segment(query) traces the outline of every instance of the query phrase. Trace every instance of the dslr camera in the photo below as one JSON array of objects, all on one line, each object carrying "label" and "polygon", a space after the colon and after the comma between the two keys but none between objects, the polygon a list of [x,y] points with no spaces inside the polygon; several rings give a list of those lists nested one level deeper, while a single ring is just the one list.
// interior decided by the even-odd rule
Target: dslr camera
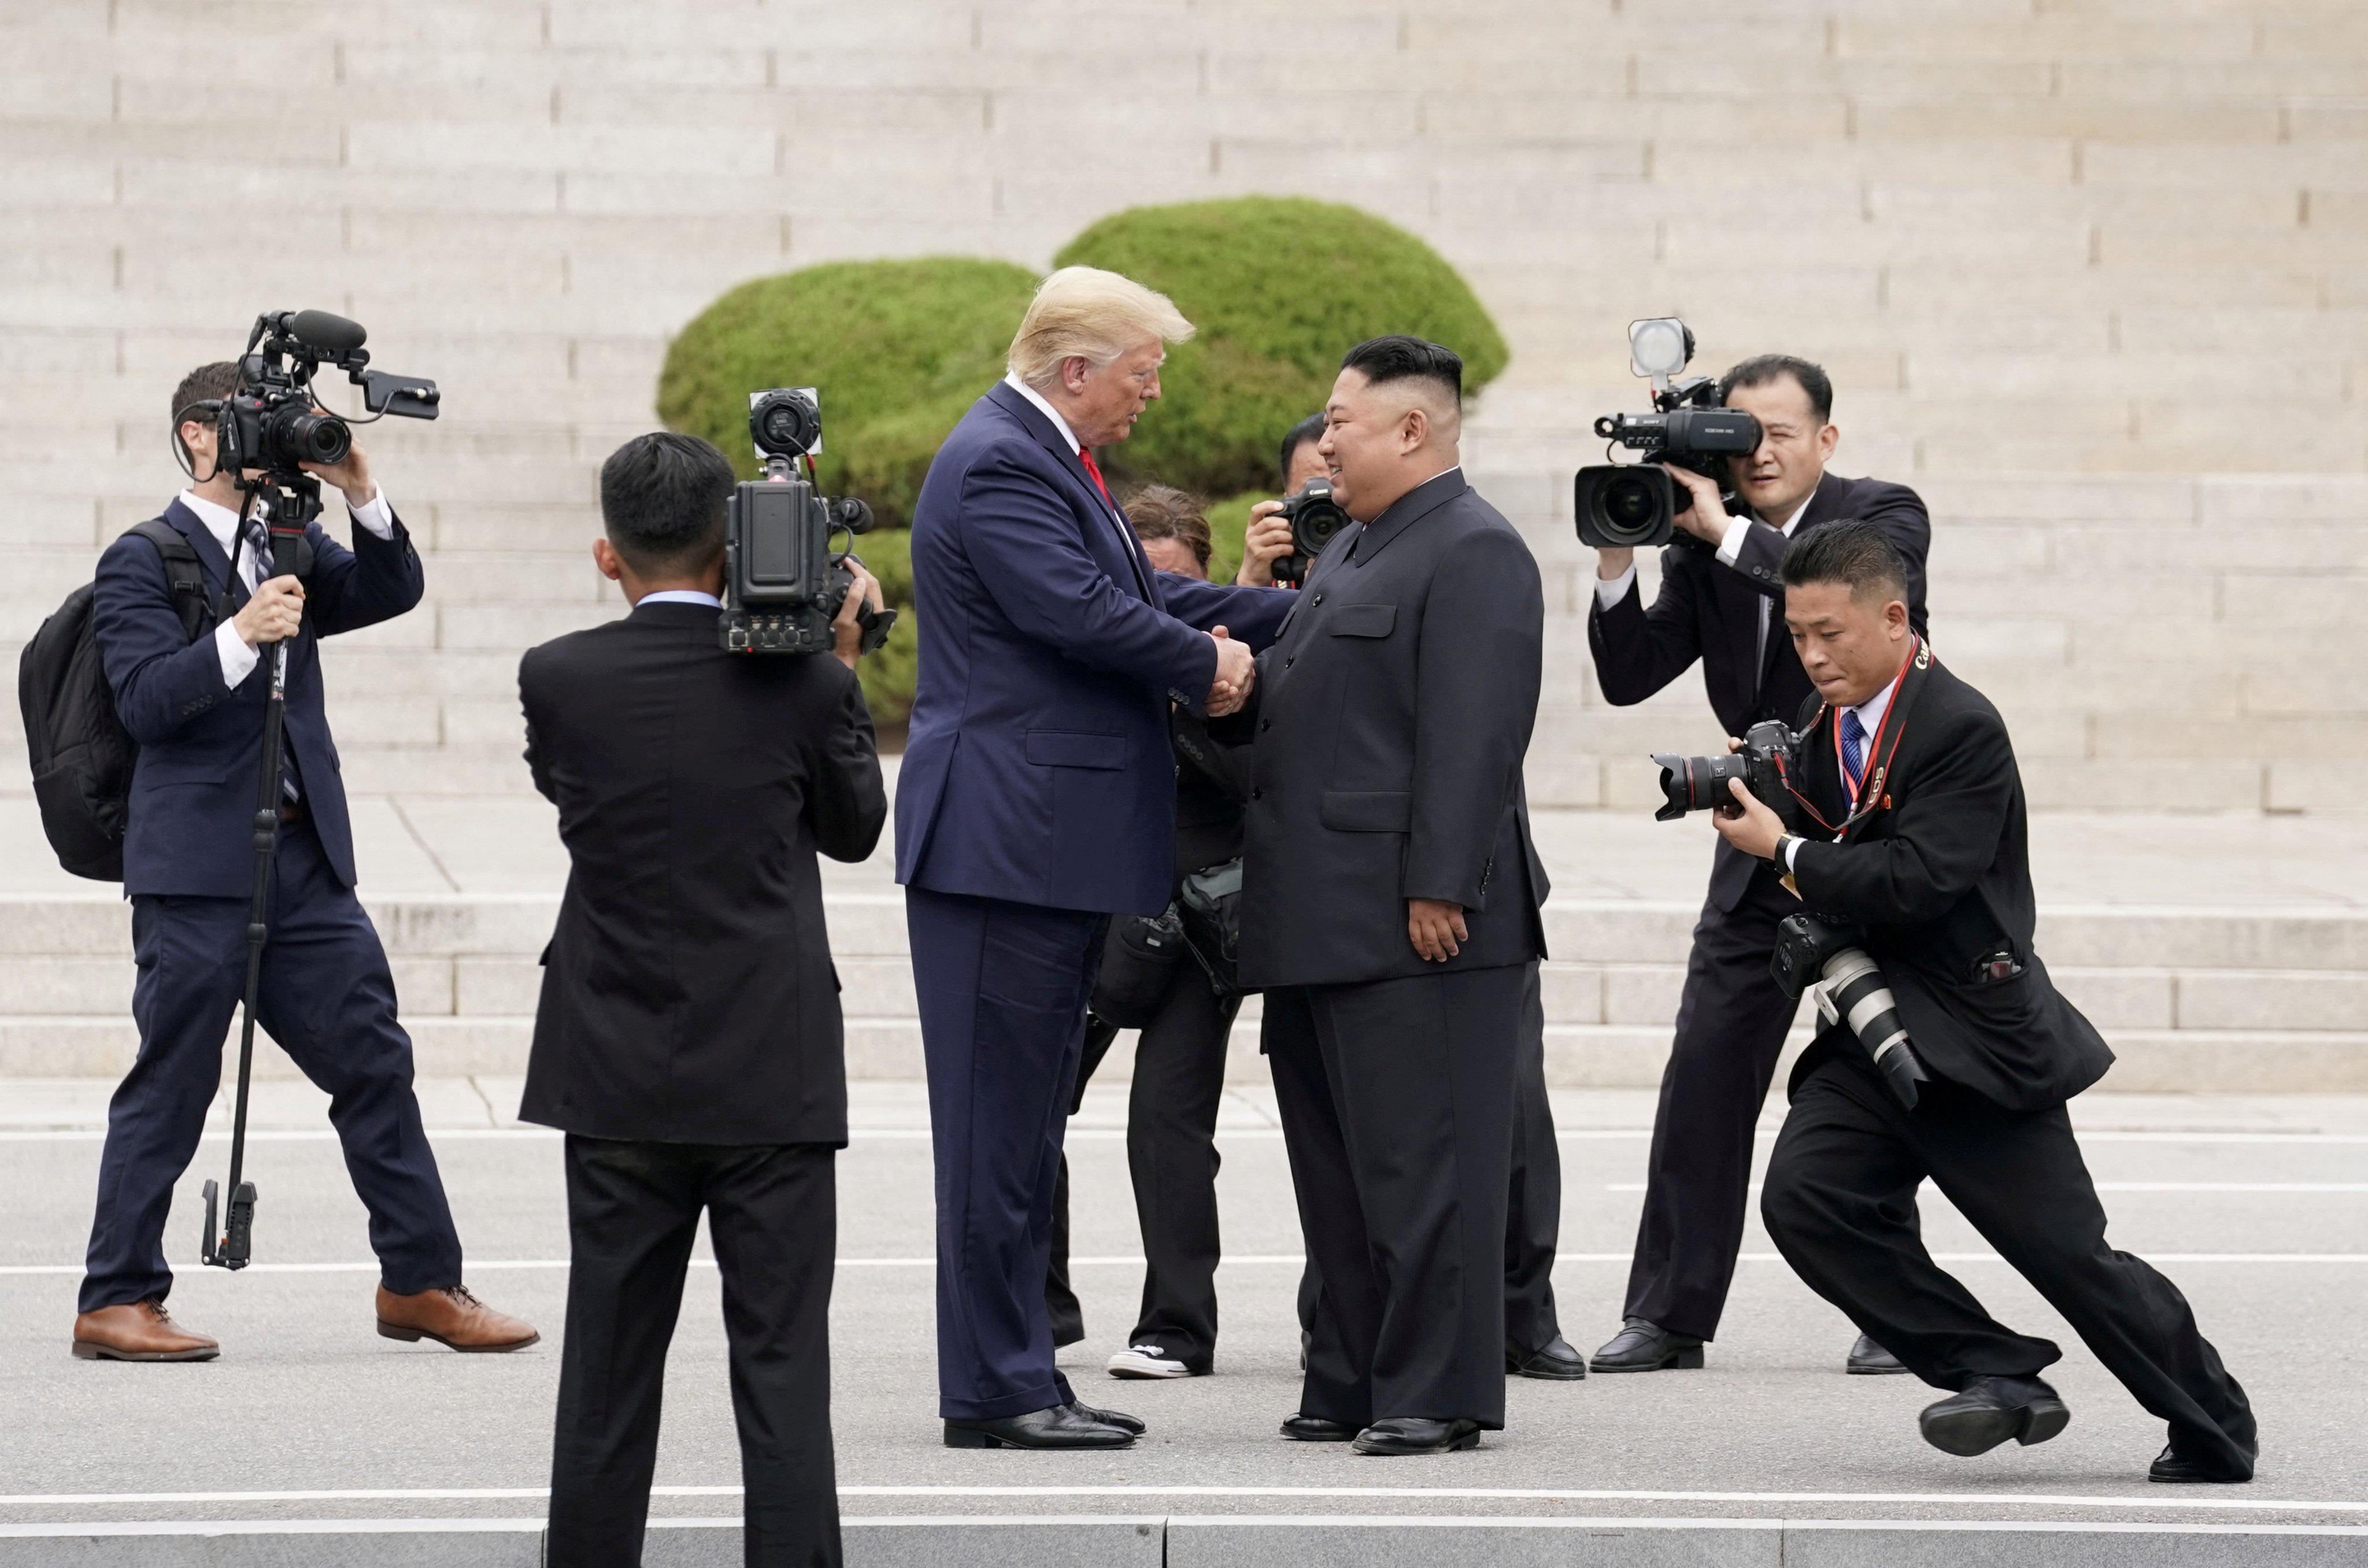
[{"label": "dslr camera", "polygon": [[[835,533],[866,533],[874,524],[870,507],[858,498],[824,498],[814,483],[814,460],[824,444],[816,388],[798,386],[750,393],[749,432],[766,477],[738,483],[727,507],[721,645],[730,653],[816,653],[832,649],[832,624],[855,580],[846,563],[860,557],[830,548]],[[861,653],[874,653],[883,643],[896,618],[895,609],[866,607],[859,612]]]},{"label": "dslr camera", "polygon": [[1335,501],[1329,480],[1316,476],[1306,481],[1299,491],[1285,500],[1280,514],[1291,523],[1292,551],[1273,561],[1270,571],[1276,583],[1296,585],[1304,583],[1315,560],[1335,536],[1349,526],[1351,519]]},{"label": "dslr camera", "polygon": [[1580,469],[1575,479],[1575,507],[1579,542],[1594,548],[1641,548],[1668,544],[1675,535],[1675,515],[1691,505],[1691,497],[1657,464],[1663,462],[1691,470],[1725,485],[1724,460],[1755,451],[1762,437],[1755,416],[1720,405],[1715,381],[1702,375],[1676,380],[1692,358],[1696,343],[1690,329],[1678,318],[1651,318],[1629,324],[1633,373],[1651,381],[1653,412],[1598,417],[1594,432],[1612,445],[1651,455],[1651,460],[1635,464],[1609,463]]},{"label": "dslr camera", "polygon": [[1781,921],[1771,961],[1771,973],[1787,996],[1796,1001],[1809,986],[1822,984],[1818,1006],[1821,1019],[1828,1026],[1842,1022],[1873,1065],[1887,1090],[1904,1108],[1914,1109],[1927,1077],[1899,1016],[1896,998],[1875,960],[1861,949],[1863,931],[1850,923],[1803,912]]},{"label": "dslr camera", "polygon": [[1733,808],[1729,781],[1741,778],[1749,792],[1791,825],[1798,819],[1791,782],[1798,765],[1800,737],[1781,721],[1768,720],[1749,727],[1739,750],[1724,756],[1686,757],[1674,754],[1654,754],[1653,760],[1661,769],[1660,785],[1666,802],[1654,813],[1656,821],[1675,821],[1696,810]]}]

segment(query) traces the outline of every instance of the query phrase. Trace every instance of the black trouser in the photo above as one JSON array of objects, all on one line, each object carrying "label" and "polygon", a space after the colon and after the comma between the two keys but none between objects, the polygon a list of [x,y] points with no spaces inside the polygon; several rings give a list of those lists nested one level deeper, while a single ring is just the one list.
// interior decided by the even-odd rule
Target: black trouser
[{"label": "black trouser", "polygon": [[1928,1176],[2003,1257],[2053,1305],[2146,1409],[2167,1421],[2180,1451],[2249,1474],[2257,1443],[2251,1409],[2175,1285],[2139,1257],[2112,1249],[2105,1241],[2106,1219],[2063,1105],[2040,1112],[2010,1112],[1944,1080],[1929,1084],[1915,1112],[1906,1111],[1857,1063],[1838,1058],[1820,1064],[1801,1082],[1771,1157],[1761,1209],[1770,1233],[1796,1274],[1930,1384],[1957,1391],[1977,1375],[2034,1376],[2061,1357],[2056,1345],[2006,1329],[1928,1255],[1918,1230],[1915,1188]]},{"label": "black trouser", "polygon": [[555,1432],[547,1561],[572,1568],[632,1568],[640,1562],[658,1437],[665,1364],[700,1216],[704,1210],[721,1277],[733,1400],[742,1450],[746,1564],[809,1568],[842,1562],[830,1418],[828,1320],[836,1238],[834,1150],[823,1145],[729,1146],[609,1141],[569,1135],[565,1150],[572,1252]]},{"label": "black trouser", "polygon": [[[1160,1008],[1136,1042],[1127,1123],[1128,1160],[1146,1267],[1139,1314],[1128,1344],[1154,1343],[1197,1372],[1211,1368],[1218,1332],[1214,1276],[1221,1256],[1215,1179],[1222,1162],[1214,1142],[1230,1033],[1240,998],[1219,998],[1198,963],[1179,964]],[[1081,1311],[1068,1280],[1068,1191],[1064,1155],[1056,1208],[1053,1260],[1047,1281],[1047,1306],[1058,1345],[1084,1338]],[[1078,1096],[1118,1029],[1098,1018],[1089,1021]]]},{"label": "black trouser", "polygon": [[[1558,1146],[1544,1074],[1543,1016],[1537,964],[1528,967],[1516,1081],[1505,1244],[1505,1324],[1508,1346],[1532,1352],[1554,1341],[1561,1334],[1552,1285],[1552,1274],[1558,1244],[1562,1180]],[[1312,1333],[1320,1298],[1320,1278],[1311,1255],[1299,1284],[1297,1306],[1302,1331]]]},{"label": "black trouser", "polygon": [[1714,1335],[1731,1282],[1745,1223],[1756,1124],[1797,1006],[1774,983],[1770,967],[1778,922],[1801,907],[1769,869],[1754,868],[1746,893],[1732,913],[1706,901],[1693,935],[1670,1057],[1662,1081],[1648,1162],[1647,1181],[1623,1312],[1670,1331],[1708,1340]]},{"label": "black trouser", "polygon": [[1324,1283],[1300,1405],[1301,1413],[1360,1426],[1389,1417],[1466,1418],[1499,1429],[1505,1412],[1503,1245],[1518,1046],[1529,965],[1514,965],[1358,984],[1277,989],[1266,994],[1264,1032],[1304,1231]]}]

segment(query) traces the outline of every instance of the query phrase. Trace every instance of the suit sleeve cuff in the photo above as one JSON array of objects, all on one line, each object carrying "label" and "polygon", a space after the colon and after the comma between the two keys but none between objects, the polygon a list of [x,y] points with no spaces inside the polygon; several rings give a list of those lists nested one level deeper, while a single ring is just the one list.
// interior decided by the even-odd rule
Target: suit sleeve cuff
[{"label": "suit sleeve cuff", "polygon": [[350,517],[356,524],[382,540],[392,540],[394,530],[394,517],[383,488],[380,487],[370,500],[359,508],[348,508]]},{"label": "suit sleeve cuff", "polygon": [[1754,526],[1754,519],[1747,514],[1731,518],[1715,552],[1716,558],[1720,562],[1732,567],[1737,563],[1745,542]]},{"label": "suit sleeve cuff", "polygon": [[1602,608],[1608,610],[1615,607],[1634,588],[1637,579],[1636,568],[1633,563],[1617,577],[1607,580],[1598,576],[1594,583],[1597,603]]},{"label": "suit sleeve cuff", "polygon": [[259,660],[259,652],[246,643],[237,632],[234,622],[226,620],[218,625],[215,634],[219,662],[226,688],[236,689],[253,670]]}]

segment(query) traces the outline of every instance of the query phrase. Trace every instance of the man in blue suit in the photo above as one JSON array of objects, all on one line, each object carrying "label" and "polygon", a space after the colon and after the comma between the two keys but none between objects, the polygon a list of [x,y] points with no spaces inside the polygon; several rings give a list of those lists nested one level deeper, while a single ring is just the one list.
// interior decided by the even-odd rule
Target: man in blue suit
[{"label": "man in blue suit", "polygon": [[1077,1405],[1057,1369],[1043,1301],[1055,1181],[1100,936],[1110,914],[1164,910],[1171,883],[1174,778],[1167,717],[1170,701],[1229,712],[1247,695],[1253,652],[1270,639],[1292,599],[1284,590],[1220,586],[1154,571],[1104,483],[1092,449],[1123,439],[1158,389],[1164,347],[1194,330],[1167,299],[1112,273],[1074,267],[1052,274],[1036,294],[1010,348],[1010,375],[974,404],[938,452],[917,501],[911,534],[920,665],[896,802],[897,877],[903,882],[929,1085],[938,1196],[937,1292],[940,1409],[949,1447],[1122,1449],[1144,1428],[1132,1417]]},{"label": "man in blue suit", "polygon": [[461,1251],[412,1088],[413,1062],[382,946],[355,896],[356,869],[338,759],[325,719],[317,639],[381,622],[415,608],[424,592],[420,561],[356,447],[339,465],[306,468],[343,492],[355,523],[350,552],[313,522],[311,574],[263,579],[268,547],[259,517],[239,537],[243,494],[214,464],[214,412],[239,387],[236,366],[219,362],[194,370],[174,393],[174,428],[198,480],[162,516],[196,551],[214,628],[190,640],[161,551],[135,531],[103,554],[93,590],[93,631],[121,722],[139,745],[124,842],[124,886],[133,906],[139,1057],[113,1096],[73,1348],[83,1359],[206,1360],[219,1344],[174,1323],[163,1305],[174,1281],[160,1242],[176,1182],[195,1153],[220,1079],[223,1040],[245,985],[256,788],[272,643],[289,643],[281,800],[257,1020],[325,1093],[382,1271],[376,1303],[379,1333],[404,1341],[429,1337],[461,1350],[512,1350],[535,1342],[536,1330],[482,1305],[461,1285]]}]

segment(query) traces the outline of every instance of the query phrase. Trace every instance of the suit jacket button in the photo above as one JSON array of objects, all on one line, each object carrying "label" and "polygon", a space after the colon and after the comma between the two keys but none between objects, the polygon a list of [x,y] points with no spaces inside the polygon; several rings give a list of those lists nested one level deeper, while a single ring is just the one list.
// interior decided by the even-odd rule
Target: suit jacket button
[{"label": "suit jacket button", "polygon": [[1285,668],[1291,667],[1295,662],[1295,655],[1286,656],[1283,664]]},{"label": "suit jacket button", "polygon": [[1313,597],[1312,603],[1320,605],[1323,601],[1324,595],[1319,591]]},{"label": "suit jacket button", "polygon": [[1271,720],[1261,720],[1258,727],[1260,733],[1271,728]]},{"label": "suit jacket button", "polygon": [[1249,798],[1254,801],[1261,800],[1263,796],[1262,787],[1253,787],[1249,793]]}]

